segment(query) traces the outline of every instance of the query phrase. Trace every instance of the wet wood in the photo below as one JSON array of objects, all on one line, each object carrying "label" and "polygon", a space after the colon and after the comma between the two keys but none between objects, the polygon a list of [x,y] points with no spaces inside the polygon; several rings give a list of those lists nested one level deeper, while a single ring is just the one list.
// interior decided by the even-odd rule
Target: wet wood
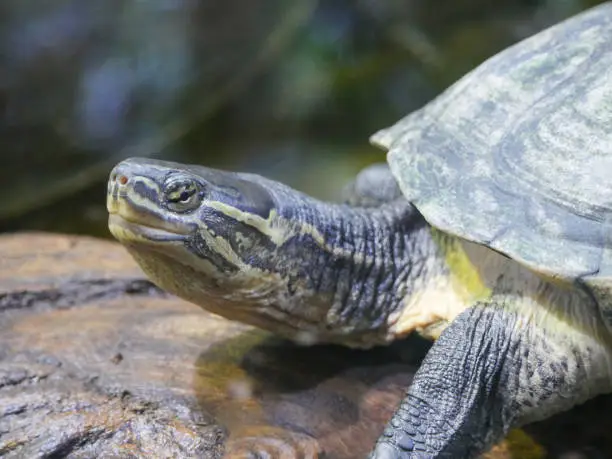
[{"label": "wet wood", "polygon": [[[94,457],[309,458],[345,459],[364,457],[399,401],[428,345],[416,339],[366,352],[328,346],[304,348],[274,338],[262,332],[213,316],[190,304],[164,294],[146,280],[122,247],[111,242],[87,238],[38,234],[0,236],[0,457],[90,458]],[[556,418],[513,433],[509,439],[486,456],[493,458],[530,457],[600,457],[612,456],[612,422],[606,414],[612,407],[611,399],[604,397]]]}]

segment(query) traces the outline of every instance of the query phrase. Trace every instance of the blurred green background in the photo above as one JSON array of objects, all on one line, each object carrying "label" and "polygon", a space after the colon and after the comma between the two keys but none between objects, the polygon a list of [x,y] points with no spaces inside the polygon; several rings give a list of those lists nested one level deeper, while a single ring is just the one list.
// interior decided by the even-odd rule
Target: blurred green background
[{"label": "blurred green background", "polygon": [[77,0],[3,0],[0,6],[0,232],[33,229],[106,236],[105,181],[111,166],[128,156],[151,156],[229,169],[261,173],[324,199],[338,199],[341,189],[362,166],[384,159],[383,153],[367,144],[369,135],[429,101],[467,71],[505,47],[599,2],[571,0],[300,0],[101,0],[85,2]]}]

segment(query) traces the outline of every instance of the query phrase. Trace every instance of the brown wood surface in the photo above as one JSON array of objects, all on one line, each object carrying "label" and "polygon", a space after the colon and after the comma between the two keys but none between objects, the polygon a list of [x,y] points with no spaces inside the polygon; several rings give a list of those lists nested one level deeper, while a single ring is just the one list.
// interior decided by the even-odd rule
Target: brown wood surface
[{"label": "brown wood surface", "polygon": [[[329,346],[299,347],[250,328],[210,315],[197,307],[163,293],[149,283],[121,246],[111,242],[80,237],[38,234],[21,234],[0,236],[0,458],[95,458],[100,457],[219,458],[304,458],[349,459],[365,457],[410,381],[428,345],[416,339],[365,352]],[[487,455],[491,458],[580,457],[612,457],[612,399],[602,397],[563,415],[518,431]]]}]

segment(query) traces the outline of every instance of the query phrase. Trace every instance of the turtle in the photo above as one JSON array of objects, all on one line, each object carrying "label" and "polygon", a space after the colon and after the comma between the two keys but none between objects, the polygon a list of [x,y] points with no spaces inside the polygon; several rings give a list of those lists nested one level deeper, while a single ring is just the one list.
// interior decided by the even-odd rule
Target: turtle
[{"label": "turtle", "polygon": [[345,202],[324,202],[262,176],[159,160],[132,158],[119,163],[110,174],[107,202],[110,232],[126,247],[152,281],[162,288],[223,317],[261,328],[304,344],[324,342],[365,348],[389,343],[415,333],[433,341],[404,398],[373,447],[371,459],[434,457],[471,458],[485,452],[512,428],[552,416],[597,395],[612,392],[612,20],[612,3],[606,3],[571,17],[509,47],[482,63],[424,106],[371,136],[371,142],[385,150],[387,161],[365,168],[348,187]]}]

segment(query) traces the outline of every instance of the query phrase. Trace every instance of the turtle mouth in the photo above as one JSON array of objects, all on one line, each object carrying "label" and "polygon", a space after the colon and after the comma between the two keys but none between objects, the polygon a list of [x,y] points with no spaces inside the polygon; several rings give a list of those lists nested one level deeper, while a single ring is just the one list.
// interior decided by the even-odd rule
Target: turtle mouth
[{"label": "turtle mouth", "polygon": [[135,221],[117,213],[110,213],[108,223],[109,228],[114,237],[122,241],[130,242],[143,242],[147,241],[160,242],[182,241],[186,239],[188,235],[180,232],[175,228],[171,229],[162,225],[154,224],[150,222]]},{"label": "turtle mouth", "polygon": [[141,199],[134,193],[130,193],[131,188],[118,190],[116,185],[110,188],[107,196],[108,226],[114,237],[123,242],[145,242],[149,241],[156,242],[184,240],[193,230],[191,225],[177,219],[160,207],[158,203],[148,199]]}]

